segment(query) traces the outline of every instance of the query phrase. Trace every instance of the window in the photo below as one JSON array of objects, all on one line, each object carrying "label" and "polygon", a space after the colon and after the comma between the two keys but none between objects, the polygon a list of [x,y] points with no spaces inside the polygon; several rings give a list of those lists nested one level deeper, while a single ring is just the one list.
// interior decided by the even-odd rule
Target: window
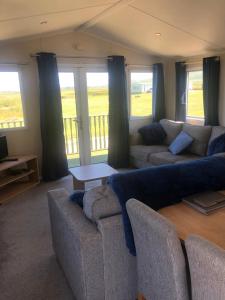
[{"label": "window", "polygon": [[187,117],[200,118],[204,118],[203,97],[203,74],[202,70],[197,70],[199,71],[189,71],[187,74]]},{"label": "window", "polygon": [[148,116],[152,114],[152,72],[131,72],[131,78],[130,76],[131,82],[131,91],[130,89],[131,97],[131,102],[130,100],[131,108],[131,116],[139,117]]},{"label": "window", "polygon": [[5,128],[11,128],[24,127],[24,118],[22,100],[21,93],[20,89],[19,76],[18,72],[5,72],[0,71],[0,129]]}]

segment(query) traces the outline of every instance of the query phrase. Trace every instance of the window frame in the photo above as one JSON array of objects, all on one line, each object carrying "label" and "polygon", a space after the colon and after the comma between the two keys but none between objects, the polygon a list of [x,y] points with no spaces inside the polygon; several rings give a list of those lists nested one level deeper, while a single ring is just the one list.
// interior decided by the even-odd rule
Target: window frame
[{"label": "window frame", "polygon": [[[204,125],[204,121],[205,119],[203,116],[202,118],[197,116],[190,116],[187,114],[188,106],[188,95],[189,77],[189,72],[202,71],[203,73],[203,68],[202,64],[198,64],[194,65],[187,65],[186,73],[187,78],[186,91],[186,122],[190,124],[197,125]],[[204,110],[204,107],[203,108]]]},{"label": "window frame", "polygon": [[131,115],[131,96],[132,98],[131,89],[131,73],[153,73],[152,67],[148,66],[140,66],[134,67],[128,67],[127,70],[127,92],[128,110],[129,120],[142,120],[146,119],[149,120],[149,118],[152,119],[152,114],[145,116],[135,116]]},{"label": "window frame", "polygon": [[0,127],[0,131],[1,133],[11,131],[25,130],[28,128],[27,125],[27,118],[25,98],[25,90],[23,82],[23,67],[25,66],[15,65],[1,65],[0,63],[0,72],[17,72],[19,81],[20,93],[22,109],[24,126],[20,127],[1,128]]}]

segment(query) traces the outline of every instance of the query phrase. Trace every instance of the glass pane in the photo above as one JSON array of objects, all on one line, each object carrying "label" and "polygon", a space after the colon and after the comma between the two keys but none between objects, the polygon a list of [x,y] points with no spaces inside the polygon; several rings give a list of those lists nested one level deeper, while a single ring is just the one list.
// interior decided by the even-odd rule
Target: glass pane
[{"label": "glass pane", "polygon": [[9,128],[24,127],[24,119],[22,103],[20,88],[18,72],[0,72],[0,128]]},{"label": "glass pane", "polygon": [[203,72],[201,71],[190,71],[192,72],[188,72],[188,83],[187,104],[187,116],[192,117],[197,117],[204,118],[203,97]]},{"label": "glass pane", "polygon": [[133,73],[132,71],[131,76],[131,116],[148,116],[152,114],[152,73]]},{"label": "glass pane", "polygon": [[108,151],[108,111],[109,107],[108,94],[108,73],[104,72],[93,73],[89,72],[86,74],[87,78],[88,104],[89,116],[90,140],[91,150],[91,163],[95,163],[107,161]]},{"label": "glass pane", "polygon": [[64,132],[66,151],[68,162],[69,167],[77,166],[80,165],[79,152],[78,126],[77,119],[76,102],[74,82],[74,74],[71,72],[59,72],[59,79],[61,91],[62,111],[63,116]]}]

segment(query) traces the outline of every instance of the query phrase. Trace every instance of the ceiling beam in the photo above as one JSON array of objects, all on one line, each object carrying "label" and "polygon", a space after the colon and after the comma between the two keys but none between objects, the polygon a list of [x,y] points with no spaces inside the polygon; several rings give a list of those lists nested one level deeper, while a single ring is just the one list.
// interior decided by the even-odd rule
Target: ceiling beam
[{"label": "ceiling beam", "polygon": [[121,0],[111,5],[101,12],[92,18],[88,21],[79,26],[74,30],[77,31],[84,31],[89,28],[92,27],[103,19],[111,15],[117,11],[127,6],[136,0]]}]

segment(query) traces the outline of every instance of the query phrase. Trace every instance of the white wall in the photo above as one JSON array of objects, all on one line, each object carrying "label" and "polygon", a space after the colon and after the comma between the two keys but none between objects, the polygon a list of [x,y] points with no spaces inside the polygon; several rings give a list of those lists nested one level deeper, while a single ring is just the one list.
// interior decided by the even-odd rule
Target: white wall
[{"label": "white wall", "polygon": [[[0,69],[2,67],[1,63],[28,63],[28,65],[22,67],[22,75],[24,90],[24,95],[27,124],[27,129],[9,131],[5,132],[8,140],[10,155],[28,154],[31,153],[35,154],[41,157],[41,146],[39,112],[39,101],[38,76],[36,63],[35,59],[30,58],[30,54],[42,51],[53,52],[62,56],[92,56],[105,57],[109,55],[122,55],[126,57],[126,64],[143,65],[150,65],[158,60],[157,58],[123,47],[117,44],[102,40],[84,33],[68,33],[64,34],[46,37],[38,38],[32,40],[12,42],[6,45],[2,45],[0,49]],[[102,63],[102,60],[68,59],[61,60],[61,62],[92,63]],[[131,128],[135,127],[136,122],[134,121]],[[136,125],[140,125],[138,121]]]},{"label": "white wall", "polygon": [[221,55],[220,56],[220,86],[219,103],[219,120],[221,125],[225,126],[225,54]]}]

